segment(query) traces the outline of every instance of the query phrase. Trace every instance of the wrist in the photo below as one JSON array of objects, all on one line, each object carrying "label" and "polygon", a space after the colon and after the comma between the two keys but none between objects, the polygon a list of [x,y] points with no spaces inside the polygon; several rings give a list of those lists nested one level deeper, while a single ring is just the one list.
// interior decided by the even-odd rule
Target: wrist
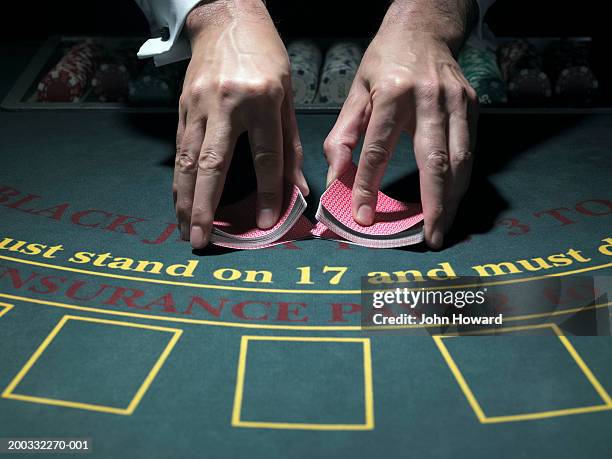
[{"label": "wrist", "polygon": [[446,44],[453,53],[458,52],[474,25],[474,18],[478,16],[478,8],[475,0],[394,0],[389,9],[382,24],[380,29],[392,28],[422,35]]},{"label": "wrist", "polygon": [[192,41],[197,38],[205,32],[214,29],[223,29],[229,24],[240,18],[259,20],[269,18],[264,2],[261,0],[205,0],[192,9],[186,18],[185,27],[187,33]]}]

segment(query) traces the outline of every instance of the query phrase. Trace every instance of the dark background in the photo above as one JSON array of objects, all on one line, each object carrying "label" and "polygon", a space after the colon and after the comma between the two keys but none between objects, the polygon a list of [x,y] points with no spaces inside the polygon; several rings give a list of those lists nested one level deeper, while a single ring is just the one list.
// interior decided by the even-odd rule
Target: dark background
[{"label": "dark background", "polygon": [[[131,0],[92,0],[18,1],[10,0],[3,5],[3,24],[0,28],[0,37],[5,47],[14,41],[31,40],[41,41],[52,35],[133,36],[147,37],[149,33],[147,21],[135,2]],[[497,0],[486,15],[486,21],[497,36],[532,37],[592,36],[592,66],[600,82],[600,94],[611,94],[612,68],[609,63],[611,57],[609,36],[610,22],[605,0]],[[390,0],[266,0],[282,37],[287,40],[297,37],[329,38],[342,37],[369,38],[376,32],[389,4]]]},{"label": "dark background", "polygon": [[[18,38],[42,38],[56,34],[126,35],[148,35],[148,23],[133,0],[88,0],[24,1],[6,1],[2,8],[4,18],[0,36]],[[594,36],[603,38],[606,25],[602,22],[608,15],[604,6],[607,2],[600,0],[497,0],[487,14],[487,21],[497,35],[508,36]],[[290,38],[298,36],[333,37],[347,36],[354,37],[366,37],[374,34],[390,1],[385,0],[353,1],[339,0],[266,0],[283,38]],[[600,16],[602,20],[601,26],[594,21]]]}]

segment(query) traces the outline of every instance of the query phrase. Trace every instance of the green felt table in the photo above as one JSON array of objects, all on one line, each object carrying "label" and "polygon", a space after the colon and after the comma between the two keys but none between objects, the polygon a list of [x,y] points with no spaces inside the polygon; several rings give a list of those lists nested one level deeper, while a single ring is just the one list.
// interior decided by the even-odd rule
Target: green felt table
[{"label": "green felt table", "polygon": [[[195,254],[176,235],[171,195],[174,116],[111,113],[0,112],[0,300],[0,437],[89,437],[94,455],[101,457],[437,457],[453,455],[463,457],[610,457],[612,418],[612,338],[571,335],[520,304],[508,304],[505,310],[517,332],[503,338],[490,336],[442,338],[416,327],[409,333],[381,333],[360,329],[361,278],[371,273],[427,272],[441,268],[460,276],[479,276],[482,284],[521,284],[524,298],[541,301],[536,285],[544,276],[609,275],[612,264],[607,238],[612,238],[611,176],[612,116],[528,117],[489,116],[482,118],[473,185],[444,249],[433,253],[424,247],[392,250],[367,249],[330,241],[307,240],[256,251],[206,250]],[[327,167],[320,148],[335,119],[333,115],[300,115],[298,120],[305,153],[305,174],[310,184],[309,217],[323,189]],[[402,139],[385,179],[385,190],[404,199],[418,199],[417,175],[409,139]],[[158,262],[159,272],[112,267],[108,256]],[[589,306],[603,322],[610,319],[606,299]],[[548,330],[536,336],[520,336],[520,331],[539,328]],[[560,303],[554,315],[562,318],[570,310]],[[549,256],[562,254],[563,263],[553,264]],[[107,260],[94,265],[95,256],[107,253]],[[496,269],[484,265],[511,262]]]}]

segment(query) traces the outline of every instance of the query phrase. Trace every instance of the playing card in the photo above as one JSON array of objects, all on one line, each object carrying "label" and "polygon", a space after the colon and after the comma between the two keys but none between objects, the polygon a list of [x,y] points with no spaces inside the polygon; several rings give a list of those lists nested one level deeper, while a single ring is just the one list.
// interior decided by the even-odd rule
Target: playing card
[{"label": "playing card", "polygon": [[299,189],[293,185],[287,185],[285,191],[285,197],[279,220],[272,228],[264,230],[257,227],[256,218],[256,191],[242,200],[221,208],[217,211],[211,236],[212,243],[226,247],[247,249],[258,248],[272,244],[280,239],[293,228],[306,207],[306,203]]},{"label": "playing card", "polygon": [[354,221],[352,214],[352,188],[355,178],[357,168],[353,163],[350,168],[340,177],[332,183],[322,196],[319,205],[316,216],[318,221],[322,223],[337,235],[352,242],[369,247],[396,247],[420,243],[423,239],[423,214],[420,204],[408,204],[394,199],[379,191],[374,221],[371,226],[363,226]]}]

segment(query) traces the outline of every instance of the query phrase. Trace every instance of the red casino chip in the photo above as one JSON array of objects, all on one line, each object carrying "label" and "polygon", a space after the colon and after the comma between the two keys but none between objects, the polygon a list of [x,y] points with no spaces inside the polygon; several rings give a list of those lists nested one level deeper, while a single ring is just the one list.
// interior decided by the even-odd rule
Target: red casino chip
[{"label": "red casino chip", "polygon": [[555,93],[562,97],[576,99],[584,99],[588,101],[598,89],[598,81],[591,69],[585,66],[569,67],[560,72],[555,85]]},{"label": "red casino chip", "polygon": [[37,88],[37,98],[40,101],[51,102],[75,102],[80,100],[85,93],[96,66],[96,59],[98,51],[95,45],[88,42],[84,42],[73,46],[68,51],[59,61],[42,79]]},{"label": "red casino chip", "polygon": [[99,67],[91,81],[92,88],[94,93],[101,102],[125,101],[127,97],[129,90],[130,75],[126,66],[120,63],[103,63]]},{"label": "red casino chip", "polygon": [[515,98],[538,99],[547,98],[551,97],[552,92],[550,80],[544,72],[536,69],[523,69],[510,80],[508,84],[508,90],[511,96]]},{"label": "red casino chip", "polygon": [[37,90],[38,100],[46,102],[77,102],[84,92],[85,85],[78,75],[68,69],[61,69],[55,69],[48,73],[39,84]]}]

